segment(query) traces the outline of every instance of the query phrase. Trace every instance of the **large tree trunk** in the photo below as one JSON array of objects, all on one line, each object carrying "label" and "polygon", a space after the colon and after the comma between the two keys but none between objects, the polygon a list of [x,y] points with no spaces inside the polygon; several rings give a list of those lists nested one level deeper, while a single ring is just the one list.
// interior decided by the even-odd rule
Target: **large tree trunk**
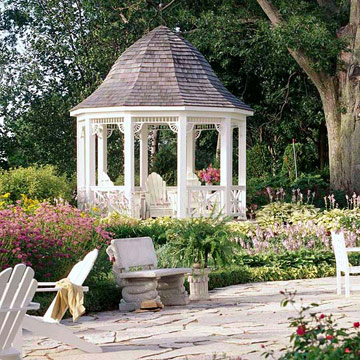
[{"label": "large tree trunk", "polygon": [[[349,0],[350,12],[349,23],[338,31],[337,36],[344,38],[348,43],[348,48],[340,54],[337,74],[335,76],[316,70],[312,59],[300,49],[287,49],[299,65],[307,74],[317,88],[321,97],[325,116],[328,135],[330,178],[331,187],[336,190],[354,191],[360,194],[360,121],[360,93],[359,89],[360,83],[360,0]],[[280,13],[271,0],[256,0],[275,27],[285,22]],[[325,7],[328,11],[337,12],[336,2],[332,1],[317,0],[320,7]]]},{"label": "large tree trunk", "polygon": [[330,178],[331,187],[336,190],[341,190],[354,191],[360,194],[360,125],[357,120],[358,114],[357,104],[359,96],[358,84],[346,76],[347,79],[338,83],[336,79],[332,79],[329,83],[324,93],[320,92],[325,116],[328,135],[329,156]]}]

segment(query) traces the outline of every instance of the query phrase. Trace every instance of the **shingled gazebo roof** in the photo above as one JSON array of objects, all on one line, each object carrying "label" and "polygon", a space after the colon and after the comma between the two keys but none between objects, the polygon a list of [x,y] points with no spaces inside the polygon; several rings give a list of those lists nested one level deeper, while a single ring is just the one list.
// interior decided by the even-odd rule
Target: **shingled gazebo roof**
[{"label": "shingled gazebo roof", "polygon": [[193,106],[210,107],[233,108],[252,111],[250,107],[231,94],[222,84],[204,57],[191,43],[164,26],[159,26],[144,36],[127,49],[118,59],[113,66],[102,84],[88,97],[73,109],[125,106]]}]

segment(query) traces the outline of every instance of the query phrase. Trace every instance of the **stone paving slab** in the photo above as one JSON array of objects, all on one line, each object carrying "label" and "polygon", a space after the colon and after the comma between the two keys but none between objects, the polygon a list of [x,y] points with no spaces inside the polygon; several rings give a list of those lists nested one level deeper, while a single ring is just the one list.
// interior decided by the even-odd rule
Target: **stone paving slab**
[{"label": "stone paving slab", "polygon": [[[318,312],[335,315],[340,326],[351,327],[353,322],[360,321],[360,291],[354,291],[349,299],[336,295],[336,278],[317,279],[256,283],[231,286],[211,291],[211,300],[203,302],[191,302],[187,307],[168,307],[157,313],[122,313],[114,311],[92,314],[82,317],[78,323],[73,324],[70,319],[64,320],[63,324],[70,327],[76,335],[90,342],[100,345],[103,350],[103,354],[89,354],[47,338],[32,337],[30,333],[24,334],[24,352],[28,360],[45,359],[74,360],[110,360],[114,359],[135,360],[141,359],[146,360],[221,360],[225,359],[242,360],[252,360],[261,359],[262,345],[272,348],[277,352],[289,343],[291,331],[288,318],[296,314],[292,307],[280,308],[280,302],[283,298],[279,291],[287,289],[298,293],[297,299],[299,304],[301,299],[306,304],[314,302],[320,304]],[[360,277],[353,277],[351,281],[355,288],[360,289]]]}]

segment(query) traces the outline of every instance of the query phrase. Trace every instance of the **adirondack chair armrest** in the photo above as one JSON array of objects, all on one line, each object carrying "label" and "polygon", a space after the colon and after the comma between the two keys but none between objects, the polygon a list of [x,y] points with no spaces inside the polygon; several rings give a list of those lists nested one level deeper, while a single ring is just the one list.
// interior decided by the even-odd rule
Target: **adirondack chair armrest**
[{"label": "adirondack chair armrest", "polygon": [[45,286],[55,286],[56,284],[56,282],[38,282],[38,287]]},{"label": "adirondack chair armrest", "polygon": [[151,202],[150,197],[150,192],[148,191],[144,191],[145,199],[145,201],[148,206],[150,205],[150,200]]},{"label": "adirondack chair armrest", "polygon": [[354,247],[352,248],[350,247],[345,249],[347,250],[345,251],[350,252],[360,252],[360,247]]},{"label": "adirondack chair armrest", "polygon": [[[60,290],[62,288],[54,286],[56,287],[38,287],[36,291],[37,292],[56,292]],[[87,286],[82,286],[82,288],[83,292],[87,292],[89,291],[89,287]],[[48,286],[51,286],[51,283],[49,283],[50,285]],[[54,284],[55,286],[55,283]]]},{"label": "adirondack chair armrest", "polygon": [[0,308],[0,313],[9,312],[27,311],[32,310],[37,310],[40,308],[40,304],[39,303],[29,302],[31,303],[27,306],[15,308]]}]

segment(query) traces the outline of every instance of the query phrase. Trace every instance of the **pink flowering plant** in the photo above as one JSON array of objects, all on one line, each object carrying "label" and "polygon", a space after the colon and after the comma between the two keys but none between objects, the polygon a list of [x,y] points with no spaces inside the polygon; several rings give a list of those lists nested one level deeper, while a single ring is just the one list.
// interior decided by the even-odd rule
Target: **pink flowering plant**
[{"label": "pink flowering plant", "polygon": [[[275,358],[282,360],[293,360],[297,359],[312,360],[325,360],[360,359],[360,322],[354,322],[350,328],[342,328],[338,326],[334,317],[330,314],[320,314],[313,310],[319,305],[315,303],[306,306],[302,304],[298,307],[295,300],[296,292],[282,291],[284,298],[281,303],[283,307],[291,305],[296,312],[298,316],[290,318],[290,324],[295,330],[290,337],[291,344],[283,355]],[[273,350],[268,350],[262,355],[266,358],[275,359]]]},{"label": "pink flowering plant", "polygon": [[36,280],[58,280],[66,275],[73,265],[89,251],[97,247],[104,247],[110,238],[110,233],[106,231],[103,226],[98,224],[96,219],[66,203],[59,203],[54,205],[44,202],[35,207],[30,211],[19,204],[10,206],[0,211],[0,270],[13,266],[20,262],[32,267],[36,271]]},{"label": "pink flowering plant", "polygon": [[211,185],[218,185],[220,181],[220,170],[213,167],[212,168],[212,164],[210,164],[207,169],[200,170],[198,173],[198,175],[201,181],[204,183]]}]

